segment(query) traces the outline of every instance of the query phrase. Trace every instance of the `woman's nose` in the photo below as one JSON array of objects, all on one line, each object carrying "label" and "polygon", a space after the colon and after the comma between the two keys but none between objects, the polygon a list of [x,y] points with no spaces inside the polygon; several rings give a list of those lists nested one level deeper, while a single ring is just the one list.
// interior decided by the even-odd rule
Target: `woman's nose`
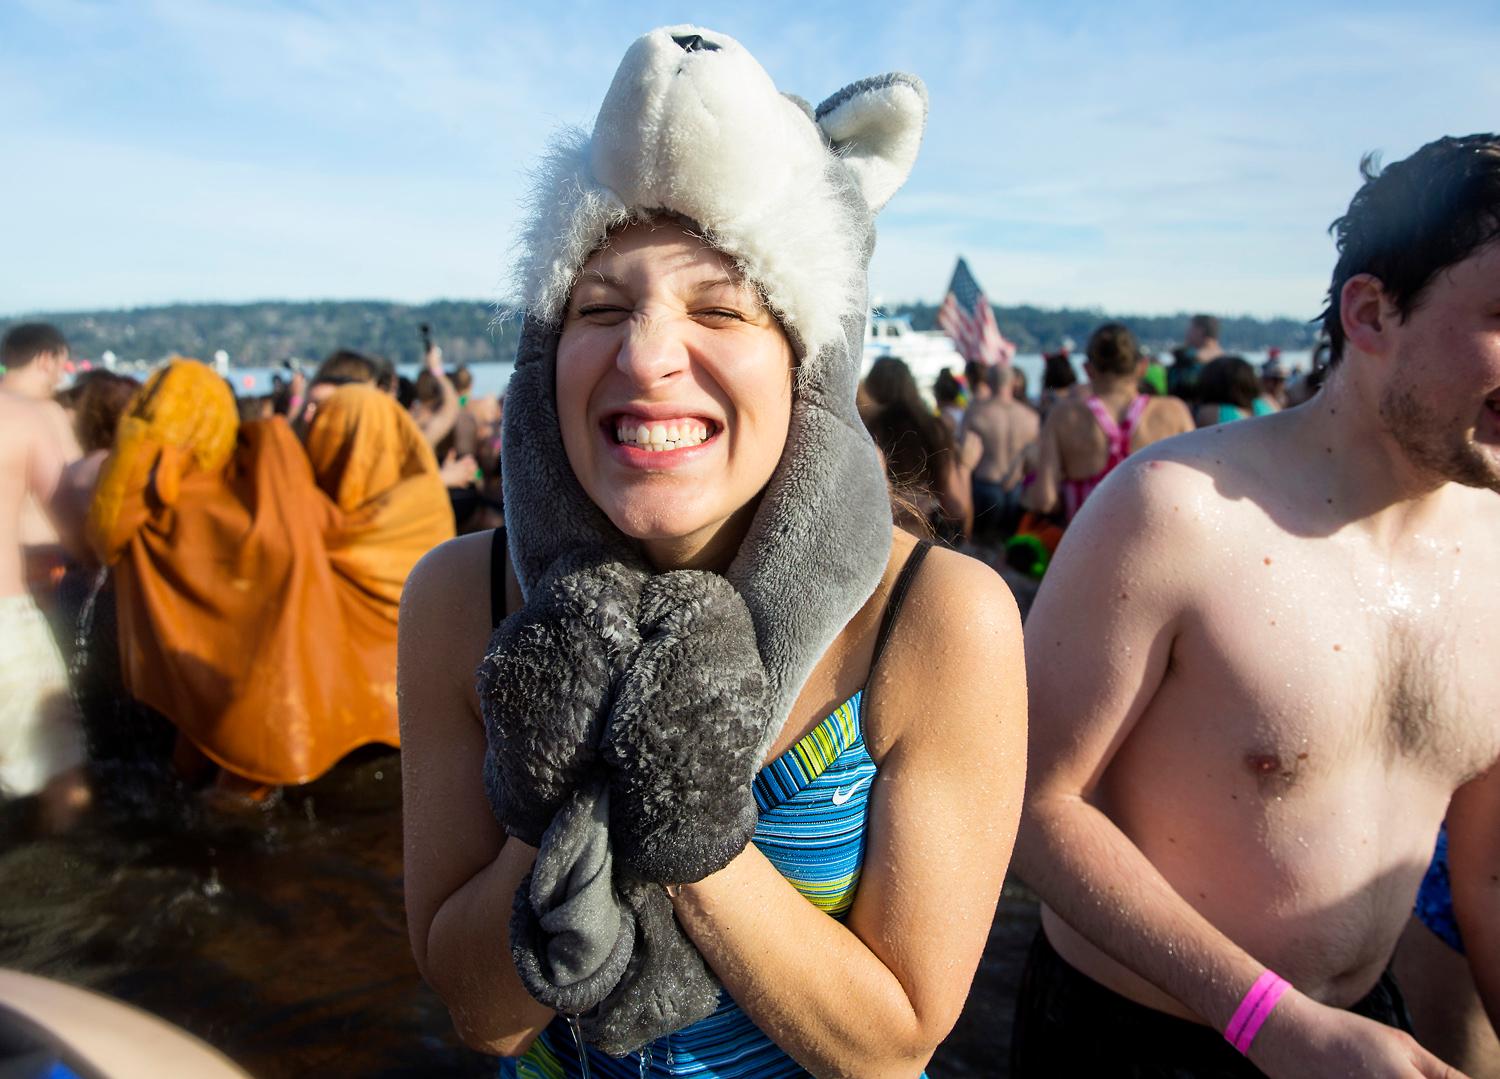
[{"label": "woman's nose", "polygon": [[625,338],[617,355],[617,367],[641,388],[654,386],[677,375],[685,369],[687,362],[687,351],[683,340],[672,320],[648,315],[637,315],[630,320]]}]

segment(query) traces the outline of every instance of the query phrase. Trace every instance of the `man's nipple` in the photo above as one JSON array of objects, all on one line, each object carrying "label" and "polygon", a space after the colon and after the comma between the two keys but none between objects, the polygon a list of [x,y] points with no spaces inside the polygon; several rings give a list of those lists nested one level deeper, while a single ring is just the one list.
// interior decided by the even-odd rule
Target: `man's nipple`
[{"label": "man's nipple", "polygon": [[1284,760],[1282,756],[1276,753],[1261,753],[1251,752],[1244,757],[1246,767],[1263,787],[1273,783],[1279,786],[1288,785],[1295,780],[1301,766],[1308,758],[1308,752],[1298,753],[1293,760]]}]

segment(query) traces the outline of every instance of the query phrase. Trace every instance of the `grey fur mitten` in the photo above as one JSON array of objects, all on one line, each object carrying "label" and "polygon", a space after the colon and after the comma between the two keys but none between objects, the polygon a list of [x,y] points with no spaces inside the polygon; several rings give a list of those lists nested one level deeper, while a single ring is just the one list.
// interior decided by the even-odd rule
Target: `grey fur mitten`
[{"label": "grey fur mitten", "polygon": [[733,586],[717,574],[685,571],[657,575],[586,552],[566,555],[550,568],[525,608],[501,622],[479,671],[479,690],[487,733],[486,784],[493,810],[511,835],[538,846],[537,863],[516,894],[511,923],[512,956],[523,983],[537,1001],[580,1020],[586,1037],[608,1052],[625,1053],[711,1013],[718,1000],[718,985],[678,924],[660,884],[695,881],[726,865],[750,840],[757,818],[752,786],[768,709],[766,681],[749,612]]},{"label": "grey fur mitten", "polygon": [[602,774],[597,754],[616,680],[639,647],[636,619],[644,570],[625,566],[597,548],[567,552],[549,568],[524,608],[499,623],[476,675],[487,740],[485,783],[492,810],[509,834],[538,847],[546,830],[571,793]]},{"label": "grey fur mitten", "polygon": [[758,820],[752,785],[768,710],[767,683],[748,609],[730,583],[717,573],[677,571],[651,577],[642,588],[638,626],[641,642],[634,661],[625,669],[600,752],[610,774],[610,829],[616,855],[643,879],[667,884],[695,882],[723,867],[747,845]]}]

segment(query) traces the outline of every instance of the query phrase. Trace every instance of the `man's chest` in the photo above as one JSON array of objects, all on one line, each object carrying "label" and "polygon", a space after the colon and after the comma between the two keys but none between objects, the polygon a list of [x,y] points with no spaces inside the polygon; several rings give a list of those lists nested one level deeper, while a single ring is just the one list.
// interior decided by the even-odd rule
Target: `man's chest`
[{"label": "man's chest", "polygon": [[1500,680],[1493,675],[1500,636],[1493,624],[1492,589],[1467,580],[1471,572],[1500,570],[1489,559],[1465,562],[1451,550],[1429,552],[1402,565],[1361,558],[1326,542],[1314,554],[1288,546],[1229,569],[1188,616],[1174,645],[1171,674],[1180,692],[1201,702],[1217,701],[1225,714],[1235,716],[1234,743],[1247,769],[1286,772],[1367,762],[1414,767],[1456,785],[1489,767],[1500,753]]}]

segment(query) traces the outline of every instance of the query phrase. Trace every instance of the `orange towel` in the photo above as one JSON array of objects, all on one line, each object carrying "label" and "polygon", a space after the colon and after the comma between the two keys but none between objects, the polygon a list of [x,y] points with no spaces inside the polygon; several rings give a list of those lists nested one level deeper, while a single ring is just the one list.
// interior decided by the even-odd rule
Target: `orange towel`
[{"label": "orange towel", "polygon": [[[310,781],[360,744],[398,742],[395,703],[395,608],[406,573],[425,550],[453,535],[452,519],[432,457],[411,465],[395,439],[382,454],[356,435],[329,429],[320,440],[325,467],[316,478],[307,454],[280,418],[238,425],[233,394],[221,378],[196,361],[178,360],[152,375],[124,419],[91,508],[89,538],[116,576],[122,668],[128,691],[170,718],[201,751],[228,770],[257,782],[280,785]],[[361,488],[362,501],[347,511],[319,488],[318,477],[337,482],[345,476]],[[382,458],[388,454],[403,464],[393,470]],[[366,424],[391,429],[399,419]]]}]

